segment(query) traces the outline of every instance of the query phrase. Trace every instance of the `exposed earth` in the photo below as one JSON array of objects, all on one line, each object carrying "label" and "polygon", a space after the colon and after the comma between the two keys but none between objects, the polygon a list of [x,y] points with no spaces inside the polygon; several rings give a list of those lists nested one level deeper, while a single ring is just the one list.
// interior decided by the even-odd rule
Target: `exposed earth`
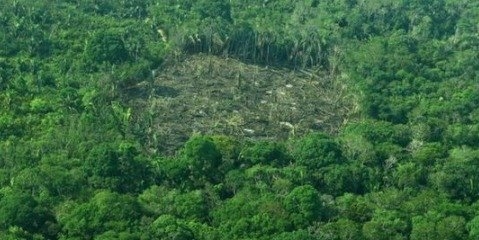
[{"label": "exposed earth", "polygon": [[241,138],[262,139],[285,139],[319,130],[333,134],[357,112],[358,104],[354,94],[339,80],[321,72],[299,71],[247,64],[234,59],[200,54],[188,57],[162,67],[151,82],[143,82],[129,90],[130,104],[135,113],[134,121],[141,125],[147,125],[146,129],[148,137],[144,141],[152,150],[157,149],[171,154],[194,133],[229,135]]}]

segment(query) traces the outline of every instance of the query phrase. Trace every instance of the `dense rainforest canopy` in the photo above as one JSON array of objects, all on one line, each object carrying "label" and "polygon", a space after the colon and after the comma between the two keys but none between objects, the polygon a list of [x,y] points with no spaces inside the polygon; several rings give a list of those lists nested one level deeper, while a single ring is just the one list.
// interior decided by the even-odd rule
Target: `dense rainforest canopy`
[{"label": "dense rainforest canopy", "polygon": [[[0,5],[0,239],[15,239],[277,239],[282,240],[335,239],[479,239],[479,2],[463,0],[172,0],[1,0]],[[207,101],[215,94],[225,95],[214,104]],[[216,122],[200,120],[212,115]],[[193,99],[188,105],[178,99]],[[209,95],[199,94],[209,87]]]}]

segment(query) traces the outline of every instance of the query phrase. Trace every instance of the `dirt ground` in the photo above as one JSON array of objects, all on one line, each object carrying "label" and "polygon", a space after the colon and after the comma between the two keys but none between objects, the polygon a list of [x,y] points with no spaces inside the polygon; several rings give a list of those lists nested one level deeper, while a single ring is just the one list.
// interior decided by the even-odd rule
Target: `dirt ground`
[{"label": "dirt ground", "polygon": [[296,71],[246,64],[234,59],[205,55],[193,55],[172,64],[167,65],[157,72],[153,81],[140,83],[131,91],[132,99],[130,103],[135,113],[137,124],[142,126],[146,134],[145,143],[152,148],[171,154],[188,139],[193,133],[229,135],[240,138],[261,139],[285,139],[296,136],[300,136],[312,131],[322,131],[333,134],[357,112],[357,102],[354,94],[339,80],[317,71]]}]

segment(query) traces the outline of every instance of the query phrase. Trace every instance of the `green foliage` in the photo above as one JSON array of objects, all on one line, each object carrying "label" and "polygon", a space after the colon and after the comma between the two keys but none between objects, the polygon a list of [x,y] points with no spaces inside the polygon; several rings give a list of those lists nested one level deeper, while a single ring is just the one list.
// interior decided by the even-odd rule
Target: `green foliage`
[{"label": "green foliage", "polygon": [[298,165],[303,165],[307,167],[311,170],[317,170],[323,167],[336,163],[341,163],[343,160],[342,153],[339,144],[333,139],[323,134],[313,134],[302,138],[295,142],[295,152],[292,154]]},{"label": "green foliage", "polygon": [[100,191],[87,202],[79,204],[67,205],[63,206],[62,213],[59,217],[59,221],[62,226],[62,230],[68,238],[73,238],[92,239],[105,234],[109,231],[113,231],[118,233],[122,232],[126,232],[134,227],[142,214],[142,210],[139,204],[133,197],[110,192],[111,191]]},{"label": "green foliage", "polygon": [[286,147],[280,143],[273,142],[269,141],[265,141],[261,142],[256,142],[253,146],[244,148],[241,152],[240,155],[242,161],[249,165],[263,164],[278,167],[284,166],[290,163],[290,157],[286,155]]},{"label": "green foliage", "polygon": [[0,236],[2,239],[9,240],[41,240],[45,239],[42,235],[38,234],[31,234],[19,227],[11,227],[6,231],[0,231]]},{"label": "green foliage", "polygon": [[344,240],[348,239],[353,240],[358,240],[362,239],[362,236],[359,224],[353,221],[346,219],[340,219],[333,222],[329,222],[322,226],[320,226],[319,232],[318,236],[322,239],[331,239]]},{"label": "green foliage", "polygon": [[182,189],[191,187],[193,184],[190,178],[189,162],[184,158],[160,158],[154,162],[158,168],[157,170],[158,174],[161,179],[157,179],[167,186],[171,186]]},{"label": "green foliage", "polygon": [[205,181],[215,183],[220,180],[222,174],[218,170],[219,165],[221,164],[222,158],[221,152],[217,148],[211,137],[198,135],[196,136],[192,136],[185,144],[182,154],[189,164],[189,168],[194,178],[200,181],[196,184],[200,184]]},{"label": "green foliage", "polygon": [[[274,200],[275,196],[270,193],[265,193],[255,197],[257,193],[246,190],[243,190],[235,195],[235,197],[227,200],[218,208],[216,208],[212,214],[213,222],[213,226],[217,226],[223,238],[258,238],[271,236],[273,234],[282,232],[290,228],[291,224],[288,220],[288,214],[281,203]],[[250,200],[255,198],[255,202]]]},{"label": "green foliage", "polygon": [[51,217],[45,212],[44,212],[39,204],[31,195],[10,189],[2,189],[0,196],[0,229],[7,230],[14,226],[31,232],[40,231]]},{"label": "green foliage", "polygon": [[184,240],[195,239],[194,235],[191,229],[183,222],[170,215],[161,215],[149,226],[148,231],[145,235],[146,238],[151,239],[165,239],[180,240]]},{"label": "green foliage", "polygon": [[231,6],[229,2],[228,1],[220,0],[211,1],[203,0],[198,0],[200,1],[195,1],[195,3],[192,8],[194,12],[195,11],[199,13],[200,18],[220,18],[225,20],[230,21],[232,20],[231,13]]},{"label": "green foliage", "polygon": [[140,19],[146,16],[147,7],[151,1],[142,1],[138,0],[126,1],[118,1],[108,0],[104,1],[94,0],[87,1],[81,2],[82,9],[86,12],[92,12],[96,14],[103,15],[108,15],[113,16],[120,19],[129,18],[136,18]]},{"label": "green foliage", "polygon": [[143,159],[134,145],[127,142],[118,144],[120,146],[115,146],[111,144],[102,144],[95,147],[91,150],[84,164],[84,171],[90,185],[96,188],[108,189],[124,193],[131,192],[141,192],[151,181],[149,177],[151,173],[149,169],[149,165],[147,161]]},{"label": "green foliage", "polygon": [[338,216],[355,222],[362,223],[369,221],[372,217],[374,207],[361,196],[357,196],[349,193],[341,196],[336,199],[336,201],[338,212]]},{"label": "green foliage", "polygon": [[411,162],[399,165],[393,175],[396,183],[399,188],[417,188],[426,185],[427,177],[427,173],[425,169],[421,166],[419,166]]},{"label": "green foliage", "polygon": [[355,164],[333,164],[318,171],[320,175],[320,186],[323,186],[321,190],[327,193],[332,195],[337,196],[341,195],[345,193],[362,193],[366,192],[368,188],[370,188],[369,184],[374,183],[374,175],[373,170],[363,165]]},{"label": "green foliage", "polygon": [[123,232],[108,231],[106,232],[101,234],[95,237],[95,239],[102,240],[114,239],[125,240],[131,239],[134,240],[140,239],[140,238],[139,234],[135,233],[131,233],[127,231]]},{"label": "green foliage", "polygon": [[475,217],[467,223],[467,226],[466,226],[469,233],[469,237],[471,238],[475,238],[479,236],[478,228],[479,226],[479,217],[475,216],[477,217]]},{"label": "green foliage", "polygon": [[371,220],[363,225],[362,232],[365,239],[407,239],[407,234],[409,227],[409,222],[402,218],[398,212],[386,210],[376,209]]},{"label": "green foliage", "polygon": [[208,208],[207,203],[206,194],[199,190],[183,193],[182,193],[177,190],[168,190],[157,186],[153,186],[146,190],[139,196],[139,200],[143,207],[158,216],[163,215],[170,215],[180,219],[189,220],[204,221],[207,216]]},{"label": "green foliage", "polygon": [[478,156],[477,150],[466,148],[459,149],[458,148],[451,150],[448,160],[442,165],[440,165],[438,171],[432,174],[432,181],[435,187],[449,195],[451,198],[469,201],[474,201],[478,199],[478,180],[476,172],[478,168]]},{"label": "green foliage", "polygon": [[288,232],[284,232],[275,236],[274,235],[274,239],[281,240],[310,240],[315,239],[314,236],[307,231],[305,230],[296,230],[298,231]]},{"label": "green foliage", "polygon": [[93,34],[89,40],[85,52],[85,57],[91,61],[92,61],[94,65],[101,64],[105,62],[116,64],[124,62],[129,58],[125,43],[122,36],[119,32],[112,29],[108,31],[100,31]]},{"label": "green foliage", "polygon": [[242,146],[241,142],[231,137],[227,136],[219,135],[215,135],[217,136],[212,136],[212,140],[220,152],[222,157],[222,163],[220,167],[219,167],[222,172],[226,173],[232,170],[239,168],[241,164],[241,162],[239,158]]},{"label": "green foliage", "polygon": [[[2,0],[0,15],[0,239],[392,239],[479,239],[478,199],[479,143],[478,33],[479,5],[476,1],[442,0],[433,1],[317,0],[298,1],[220,0],[166,0],[159,2],[148,0],[81,0],[52,1]],[[254,137],[243,136],[194,135],[187,139],[189,131],[157,126],[156,115],[169,115],[168,109],[157,110],[156,102],[168,102],[176,96],[158,96],[158,88],[167,87],[162,80],[173,77],[175,84],[183,84],[181,77],[164,71],[185,56],[196,53],[211,54],[269,67],[268,73],[284,73],[276,67],[291,69],[311,77],[310,86],[318,87],[318,96],[326,102],[324,106],[289,102],[286,107],[298,112],[313,106],[339,128],[307,119],[285,120],[303,130],[294,132],[295,137],[284,142],[257,128]],[[334,108],[348,113],[344,120],[328,115],[328,105],[342,105],[320,91],[331,87],[351,96],[355,103]],[[216,101],[228,100],[235,107],[257,103],[257,99],[239,99],[234,90]],[[258,74],[252,74],[250,89],[267,89],[280,94],[278,85],[256,86]],[[186,142],[176,155],[167,155],[163,150],[178,140]],[[237,73],[211,68],[209,74],[229,79]],[[229,113],[238,109],[217,109],[213,105],[211,110]],[[303,129],[320,129],[328,133],[307,132]],[[280,121],[270,116],[267,125]],[[216,127],[211,127],[207,134],[216,134]],[[173,139],[163,136],[178,132]],[[290,76],[281,76],[289,85]],[[260,122],[264,116],[253,116]]]},{"label": "green foliage", "polygon": [[285,208],[290,214],[290,218],[294,226],[298,228],[302,228],[308,225],[314,221],[320,219],[321,215],[326,215],[320,211],[323,211],[321,204],[321,201],[319,197],[319,192],[310,185],[295,187],[285,198],[284,202]]},{"label": "green foliage", "polygon": [[410,139],[410,130],[406,128],[402,125],[395,125],[389,122],[383,121],[361,121],[363,122],[349,124],[344,128],[343,133],[345,135],[359,135],[364,138],[368,141],[376,145],[382,143],[390,143],[397,144],[401,146],[405,146],[409,143]]},{"label": "green foliage", "polygon": [[413,217],[412,221],[413,227],[411,234],[411,239],[467,239],[466,232],[466,222],[463,216],[443,216],[440,214],[433,212],[429,212],[424,216],[419,216]]},{"label": "green foliage", "polygon": [[413,160],[420,164],[424,166],[430,166],[434,164],[436,162],[447,157],[447,153],[444,148],[440,143],[434,142],[430,142],[432,143],[425,143],[420,145],[416,150],[415,148],[412,154]]}]

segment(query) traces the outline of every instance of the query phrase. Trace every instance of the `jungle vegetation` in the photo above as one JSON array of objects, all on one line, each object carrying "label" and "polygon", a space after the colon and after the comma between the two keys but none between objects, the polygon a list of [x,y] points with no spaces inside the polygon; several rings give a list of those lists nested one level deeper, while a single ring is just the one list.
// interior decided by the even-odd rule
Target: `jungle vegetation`
[{"label": "jungle vegetation", "polygon": [[178,0],[1,0],[0,5],[0,239],[140,239],[277,239],[282,240],[345,239],[479,239],[479,2],[463,0]]}]

